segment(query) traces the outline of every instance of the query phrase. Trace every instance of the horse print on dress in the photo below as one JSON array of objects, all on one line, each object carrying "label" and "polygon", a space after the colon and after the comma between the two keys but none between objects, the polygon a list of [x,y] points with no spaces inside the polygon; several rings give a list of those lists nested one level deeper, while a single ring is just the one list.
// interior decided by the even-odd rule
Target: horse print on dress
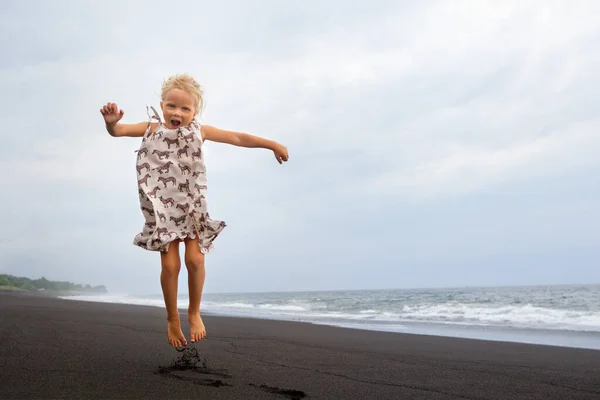
[{"label": "horse print on dress", "polygon": [[187,203],[183,204],[177,204],[176,208],[180,209],[183,213],[187,213],[190,207],[190,203]]},{"label": "horse print on dress", "polygon": [[162,222],[166,222],[166,218],[164,213],[160,213],[158,210],[156,213],[159,218],[159,221]]},{"label": "horse print on dress", "polygon": [[191,174],[191,168],[189,166],[178,164],[181,174],[183,175],[187,173],[187,174]]},{"label": "horse print on dress", "polygon": [[201,192],[199,191],[205,190],[208,188],[206,187],[208,186],[204,185],[195,184],[194,187],[197,190],[195,191]]},{"label": "horse print on dress", "polygon": [[194,138],[194,133],[192,132],[188,133],[190,134],[184,135],[182,137],[187,145],[188,141],[189,139],[189,142],[193,142]]},{"label": "horse print on dress", "polygon": [[173,145],[177,147],[179,147],[179,140],[178,138],[172,139],[171,139],[167,137],[163,138],[163,141],[167,143],[169,151],[171,149],[171,145]]},{"label": "horse print on dress", "polygon": [[184,154],[185,154],[186,157],[190,157],[188,155],[188,151],[189,147],[187,144],[185,146],[177,151],[177,155],[178,159],[181,159]]},{"label": "horse print on dress", "polygon": [[164,158],[168,158],[169,156],[172,152],[170,151],[163,151],[155,150],[151,153],[154,154],[156,154],[158,156],[159,160],[162,160]]},{"label": "horse print on dress", "polygon": [[161,189],[160,188],[159,186],[155,186],[152,190],[148,192],[148,196],[154,198],[158,197],[157,196],[157,192]]},{"label": "horse print on dress", "polygon": [[178,217],[171,216],[169,220],[174,222],[176,226],[178,226],[183,223],[184,223],[187,215],[185,214]]},{"label": "horse print on dress", "polygon": [[193,204],[194,206],[199,208],[202,207],[202,199],[206,198],[205,197],[204,195],[200,195],[194,202]]},{"label": "horse print on dress", "polygon": [[163,131],[157,129],[152,136],[153,136],[152,138],[153,140],[160,139],[163,137]]},{"label": "horse print on dress", "polygon": [[136,167],[138,174],[141,174],[141,171],[146,168],[147,172],[150,172],[150,164],[146,162]]},{"label": "horse print on dress", "polygon": [[195,158],[200,159],[202,155],[201,148],[198,148],[197,150],[191,153],[192,160],[194,161],[197,159]]},{"label": "horse print on dress", "polygon": [[165,199],[165,198],[162,197],[164,196],[160,196],[159,198],[165,208],[168,207],[170,206],[168,205],[175,206],[175,202],[173,198],[170,197]]},{"label": "horse print on dress", "polygon": [[180,192],[190,192],[189,181],[189,179],[186,179],[186,183],[179,183],[178,188]]},{"label": "horse print on dress", "polygon": [[142,156],[143,153],[144,157],[147,157],[148,153],[148,149],[147,148],[143,148],[138,151],[138,160],[140,160]]},{"label": "horse print on dress", "polygon": [[155,227],[156,227],[156,222],[149,221],[145,223],[146,226],[151,229]]},{"label": "horse print on dress", "polygon": [[160,177],[159,176],[158,181],[163,183],[164,184],[164,188],[167,188],[167,183],[171,182],[175,187],[176,181],[175,177],[171,177],[173,176],[169,177]]},{"label": "horse print on dress", "polygon": [[156,229],[156,234],[160,236],[160,235],[165,234],[168,232],[168,229],[163,227],[161,228]]},{"label": "horse print on dress", "polygon": [[144,184],[147,188],[148,184],[147,181],[151,176],[148,174],[146,174],[142,179],[138,180],[138,184],[140,185]]},{"label": "horse print on dress", "polygon": [[159,167],[155,168],[155,170],[161,174],[168,173],[169,173],[170,166],[174,164],[170,161],[167,161],[165,164]]}]

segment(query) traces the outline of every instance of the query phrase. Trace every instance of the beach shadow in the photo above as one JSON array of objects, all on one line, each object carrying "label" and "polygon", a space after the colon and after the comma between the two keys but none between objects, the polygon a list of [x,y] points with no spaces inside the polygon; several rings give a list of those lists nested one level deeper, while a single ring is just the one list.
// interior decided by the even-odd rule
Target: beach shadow
[{"label": "beach shadow", "polygon": [[171,378],[195,383],[204,386],[219,387],[231,385],[220,379],[215,379],[205,375],[217,376],[223,378],[230,378],[231,376],[224,370],[211,369],[207,365],[206,359],[201,357],[196,348],[189,346],[180,351],[181,355],[168,366],[159,366],[155,373]]}]

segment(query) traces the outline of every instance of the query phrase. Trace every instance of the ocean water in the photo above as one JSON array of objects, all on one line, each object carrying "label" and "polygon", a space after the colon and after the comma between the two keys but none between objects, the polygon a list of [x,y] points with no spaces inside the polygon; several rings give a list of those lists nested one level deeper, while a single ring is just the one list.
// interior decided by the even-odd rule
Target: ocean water
[{"label": "ocean water", "polygon": [[[203,295],[202,310],[208,313],[231,316],[299,321],[361,329],[408,333],[520,342],[573,347],[600,349],[600,285],[564,285],[557,286],[453,288],[441,289],[416,289],[261,293],[209,294]],[[162,295],[137,296],[111,294],[88,296],[73,296],[68,298],[80,300],[146,305],[164,307]],[[179,299],[180,308],[187,309],[187,298],[184,293]]]}]

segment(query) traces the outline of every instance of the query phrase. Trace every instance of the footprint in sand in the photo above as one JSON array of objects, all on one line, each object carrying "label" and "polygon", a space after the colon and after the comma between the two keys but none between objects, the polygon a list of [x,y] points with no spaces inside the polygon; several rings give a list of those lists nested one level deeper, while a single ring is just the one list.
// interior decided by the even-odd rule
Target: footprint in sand
[{"label": "footprint in sand", "polygon": [[[206,360],[200,357],[198,350],[194,347],[187,347],[182,350],[177,350],[182,353],[180,357],[173,362],[170,366],[159,366],[157,373],[167,377],[195,383],[203,386],[220,387],[232,385],[220,379],[201,377],[197,374],[217,376],[223,378],[232,378],[225,370],[217,370],[208,368]],[[284,389],[263,385],[248,384],[262,391],[279,395],[292,400],[299,400],[307,397],[306,393],[298,390]]]},{"label": "footprint in sand", "polygon": [[219,379],[200,377],[197,374],[218,376],[224,378],[232,377],[223,370],[214,370],[207,367],[206,360],[201,358],[196,348],[192,347],[188,347],[181,351],[182,355],[169,366],[159,366],[157,373],[172,378],[191,382],[205,386],[219,387],[231,385]]}]

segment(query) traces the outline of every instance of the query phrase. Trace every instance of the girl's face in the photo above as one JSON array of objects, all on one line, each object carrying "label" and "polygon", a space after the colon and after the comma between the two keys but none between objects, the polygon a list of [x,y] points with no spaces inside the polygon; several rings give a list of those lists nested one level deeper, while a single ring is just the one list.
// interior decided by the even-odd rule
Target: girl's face
[{"label": "girl's face", "polygon": [[172,89],[167,92],[164,101],[160,102],[166,127],[170,129],[176,129],[180,127],[187,126],[191,123],[193,118],[197,115],[195,101],[191,94],[181,89]]}]

